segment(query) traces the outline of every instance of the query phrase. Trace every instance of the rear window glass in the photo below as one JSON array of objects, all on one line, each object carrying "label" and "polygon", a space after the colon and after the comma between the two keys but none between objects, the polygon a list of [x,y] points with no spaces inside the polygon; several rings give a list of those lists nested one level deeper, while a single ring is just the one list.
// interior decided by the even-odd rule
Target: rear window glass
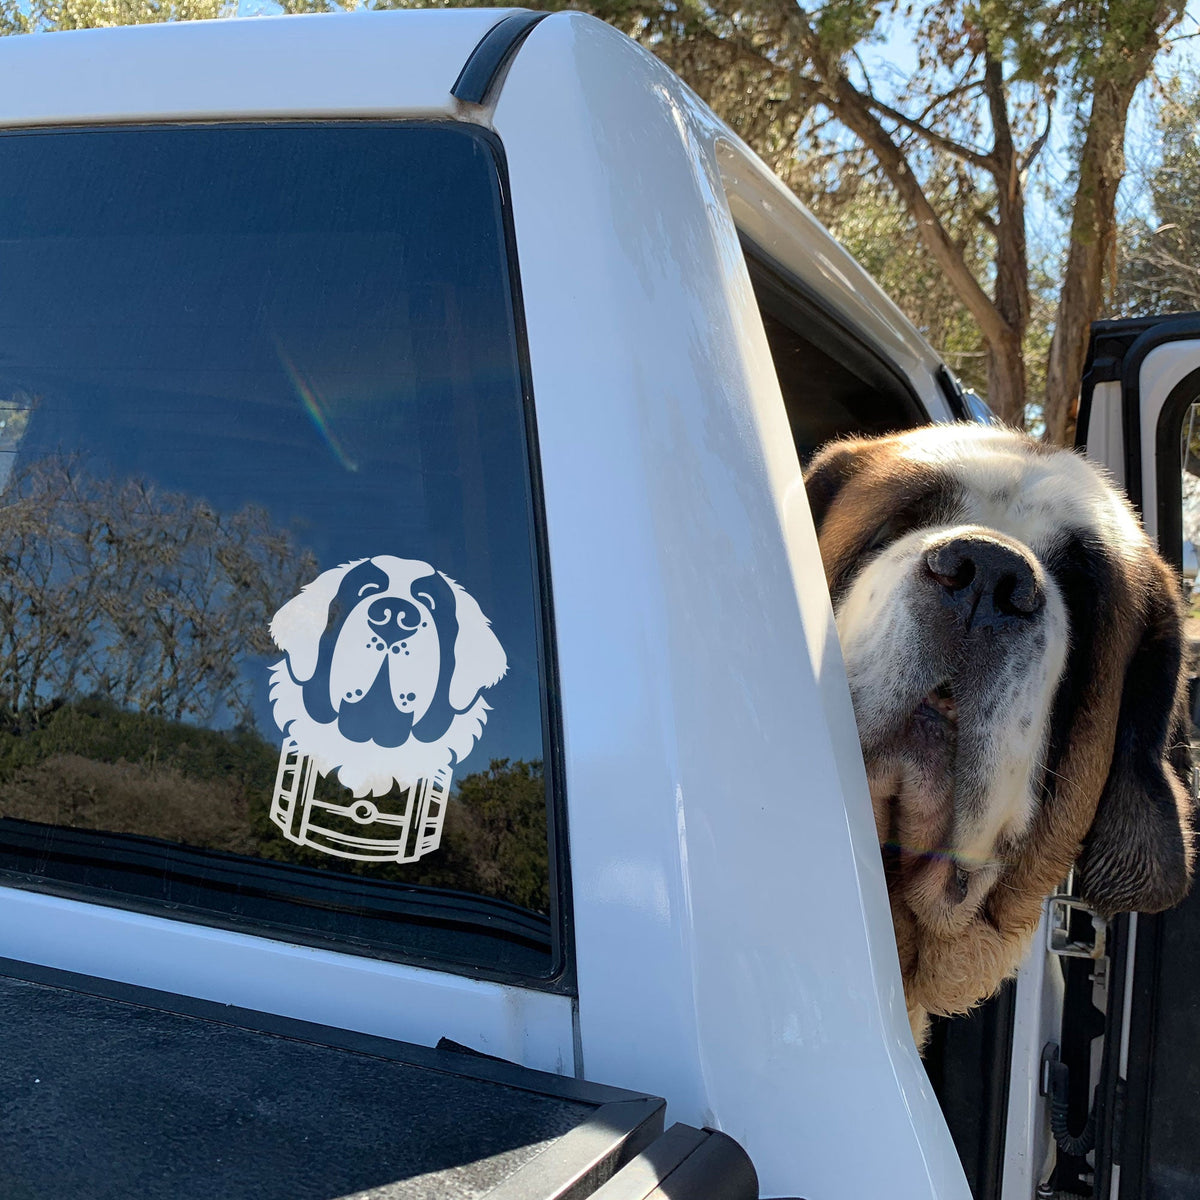
[{"label": "rear window glass", "polygon": [[488,972],[548,978],[561,970],[549,787],[544,631],[527,419],[498,157],[488,135],[458,124],[363,124],[76,130],[0,136],[0,880],[4,882],[410,960],[430,958]]}]

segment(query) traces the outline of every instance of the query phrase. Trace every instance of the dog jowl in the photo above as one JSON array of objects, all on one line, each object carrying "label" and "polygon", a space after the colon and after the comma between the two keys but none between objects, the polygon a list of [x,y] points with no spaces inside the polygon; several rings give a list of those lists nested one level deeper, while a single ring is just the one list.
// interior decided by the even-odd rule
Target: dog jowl
[{"label": "dog jowl", "polygon": [[1180,590],[1121,495],[1084,458],[996,428],[948,425],[878,439],[834,442],[816,455],[805,476],[852,693],[887,879],[910,1016],[919,1045],[931,1014],[959,1014],[990,994],[1018,965],[1037,925],[1043,900],[1076,864],[1085,897],[1101,912],[1156,911],[1178,901],[1187,889],[1193,855]]},{"label": "dog jowl", "polygon": [[[340,857],[368,860],[410,861],[438,848],[453,766],[470,752],[491,710],[481,694],[500,680],[507,669],[506,655],[476,601],[460,585],[425,562],[390,555],[346,563],[321,574],[275,614],[270,633],[286,657],[272,668],[270,693],[275,719],[284,737],[271,816],[289,839]],[[315,797],[316,780],[332,773],[348,793],[335,801]]]}]

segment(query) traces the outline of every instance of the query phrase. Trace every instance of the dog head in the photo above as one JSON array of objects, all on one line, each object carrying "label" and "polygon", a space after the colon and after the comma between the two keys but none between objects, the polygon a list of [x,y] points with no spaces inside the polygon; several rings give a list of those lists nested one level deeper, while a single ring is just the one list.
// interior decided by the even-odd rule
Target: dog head
[{"label": "dog head", "polygon": [[816,455],[806,476],[862,743],[910,1002],[935,1013],[961,1012],[990,993],[1018,963],[1039,916],[1042,901],[1077,860],[1084,897],[1102,912],[1161,910],[1183,897],[1193,860],[1179,588],[1143,533],[1129,505],[1086,459],[993,427],[934,426],[876,440],[835,442]]},{"label": "dog head", "polygon": [[[386,785],[425,771],[407,760],[425,757],[398,753],[404,748],[446,744],[445,765],[466,755],[488,711],[480,693],[500,680],[507,668],[505,653],[476,601],[454,581],[425,562],[383,555],[346,563],[321,574],[275,614],[269,631],[286,658],[275,669],[272,696],[279,727],[317,760],[322,772],[340,764],[343,783],[357,777],[357,764],[390,761],[396,768],[387,773]],[[387,790],[376,769],[371,791]]]}]

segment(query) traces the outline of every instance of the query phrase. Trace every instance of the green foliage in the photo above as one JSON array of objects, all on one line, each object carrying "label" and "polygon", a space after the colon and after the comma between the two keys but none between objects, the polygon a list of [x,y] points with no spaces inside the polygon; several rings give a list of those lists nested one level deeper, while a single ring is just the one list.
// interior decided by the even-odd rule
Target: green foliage
[{"label": "green foliage", "polygon": [[869,39],[875,34],[884,5],[866,0],[839,0],[818,6],[811,18],[813,27],[827,53],[839,59],[854,50],[859,44]]},{"label": "green foliage", "polygon": [[[550,908],[545,784],[541,762],[494,760],[486,770],[458,779],[450,799],[438,853],[412,864],[358,862],[338,859],[286,840],[269,816],[280,749],[249,728],[218,732],[155,715],[123,709],[107,699],[94,696],[72,703],[56,703],[36,726],[0,731],[0,817],[158,838],[187,845],[373,879],[459,890],[501,899],[544,914]],[[327,790],[344,795],[333,780],[324,780]]]},{"label": "green foliage", "polygon": [[37,726],[8,729],[0,738],[0,782],[9,780],[18,772],[58,755],[75,755],[105,763],[128,763],[175,768],[182,774],[201,781],[232,781],[247,788],[269,790],[274,781],[278,752],[254,732],[244,729],[227,732],[214,731],[152,715],[123,709],[104,697],[94,696],[72,703],[58,703]]},{"label": "green foliage", "polygon": [[[887,184],[870,175],[851,175],[847,185],[803,197],[815,214],[884,289],[954,370],[964,385],[984,393],[986,389],[985,347],[978,328],[921,241],[913,220]],[[990,243],[976,224],[958,221],[956,231],[962,253],[980,273],[986,272]]]},{"label": "green foliage", "polygon": [[406,868],[396,868],[408,882],[445,887],[455,887],[505,899],[542,914],[549,911],[549,876],[545,785],[542,762],[493,760],[486,770],[466,776],[457,783],[438,852]]},{"label": "green foliage", "polygon": [[1200,310],[1200,136],[1200,75],[1178,75],[1166,83],[1155,121],[1160,153],[1140,174],[1142,211],[1123,223],[1118,244],[1118,267],[1112,307],[1121,315],[1134,316]]},{"label": "green foliage", "polygon": [[236,0],[34,0],[26,9],[8,1],[0,12],[0,32],[25,32],[45,30],[67,30],[214,18],[232,16],[236,13]]}]

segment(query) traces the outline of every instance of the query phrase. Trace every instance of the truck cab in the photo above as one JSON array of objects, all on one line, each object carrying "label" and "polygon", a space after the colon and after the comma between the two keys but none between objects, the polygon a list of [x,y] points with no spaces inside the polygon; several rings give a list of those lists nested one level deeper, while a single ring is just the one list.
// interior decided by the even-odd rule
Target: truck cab
[{"label": "truck cab", "polygon": [[[0,392],[1,574],[0,953],[31,1052],[10,1064],[9,1097],[47,1122],[95,1100],[54,1044],[104,1047],[122,1012],[123,1068],[182,1077],[181,1043],[225,1065],[191,1112],[263,1113],[284,1078],[350,1129],[378,1118],[367,1071],[341,1082],[329,1056],[275,1060],[241,1032],[544,1097],[575,1114],[540,1117],[501,1148],[529,1147],[469,1194],[645,1196],[703,1145],[728,1156],[731,1196],[1031,1197],[1053,1156],[1038,1056],[1064,1005],[1056,950],[1043,951],[994,1007],[939,1034],[926,1071],[908,1029],[870,800],[800,465],[828,437],[970,418],[967,399],[916,329],[742,143],[661,63],[604,24],[577,13],[435,9],[38,34],[0,42]],[[153,1195],[181,1194],[164,1162],[228,1196],[276,1194],[220,1164],[227,1134],[219,1121],[190,1135],[154,1127],[147,1153],[106,1126],[58,1178],[48,1157],[6,1155],[29,1194],[95,1195],[97,1172]],[[308,1154],[301,1120],[243,1142],[243,1165],[266,1138],[296,1169],[270,1176],[282,1195],[350,1195],[464,1165],[457,1150],[388,1180],[366,1152]],[[1142,427],[1108,386],[1095,385],[1080,429],[1118,466]],[[580,1124],[623,1131],[588,1168],[555,1169],[555,1137]],[[1127,1039],[1111,1005],[1108,1081],[1125,1078]],[[448,1146],[453,1119],[406,1131],[407,1144]],[[1160,477],[1154,436],[1140,437],[1142,488]],[[58,1064],[52,1103],[37,1092],[42,1053]],[[655,1151],[664,1102],[676,1149]]]}]

